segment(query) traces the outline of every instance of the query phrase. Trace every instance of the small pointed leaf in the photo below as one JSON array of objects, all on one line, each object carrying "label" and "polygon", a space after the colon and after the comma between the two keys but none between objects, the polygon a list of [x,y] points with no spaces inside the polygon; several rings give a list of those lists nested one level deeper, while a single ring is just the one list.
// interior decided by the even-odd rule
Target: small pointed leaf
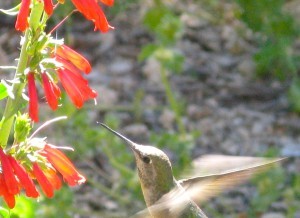
[{"label": "small pointed leaf", "polygon": [[144,46],[141,51],[138,57],[139,62],[140,61],[143,61],[153,55],[158,48],[159,48],[158,46],[153,44],[149,44],[149,45]]},{"label": "small pointed leaf", "polygon": [[13,8],[5,10],[6,9],[0,9],[0,13],[1,12],[8,15],[12,16],[16,16],[18,14],[20,7],[21,4],[18,5]]},{"label": "small pointed leaf", "polygon": [[9,211],[3,207],[0,207],[0,217],[3,218],[9,218]]},{"label": "small pointed leaf", "polygon": [[2,100],[2,99],[7,97],[8,96],[13,99],[14,97],[13,90],[12,86],[7,84],[3,79],[0,84],[0,100]]},{"label": "small pointed leaf", "polygon": [[0,83],[0,100],[1,100],[7,97],[8,95],[6,86],[4,84]]}]

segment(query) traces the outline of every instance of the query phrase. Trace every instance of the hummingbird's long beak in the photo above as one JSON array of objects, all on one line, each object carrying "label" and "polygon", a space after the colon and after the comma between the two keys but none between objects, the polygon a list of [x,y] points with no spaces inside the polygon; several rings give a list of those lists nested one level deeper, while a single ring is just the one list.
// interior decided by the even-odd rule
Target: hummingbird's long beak
[{"label": "hummingbird's long beak", "polygon": [[139,154],[140,152],[138,148],[137,149],[138,145],[127,138],[119,133],[113,130],[109,127],[103,123],[98,123],[102,126],[114,134],[120,138],[124,141],[125,141],[127,145],[129,145],[131,149],[135,152]]}]

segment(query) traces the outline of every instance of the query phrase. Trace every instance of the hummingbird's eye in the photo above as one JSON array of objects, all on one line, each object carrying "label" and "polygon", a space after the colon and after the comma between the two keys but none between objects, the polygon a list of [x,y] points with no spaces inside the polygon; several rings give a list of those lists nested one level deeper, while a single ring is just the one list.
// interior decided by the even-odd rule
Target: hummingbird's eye
[{"label": "hummingbird's eye", "polygon": [[151,160],[148,156],[144,156],[143,155],[142,160],[144,163],[148,164],[152,161]]}]

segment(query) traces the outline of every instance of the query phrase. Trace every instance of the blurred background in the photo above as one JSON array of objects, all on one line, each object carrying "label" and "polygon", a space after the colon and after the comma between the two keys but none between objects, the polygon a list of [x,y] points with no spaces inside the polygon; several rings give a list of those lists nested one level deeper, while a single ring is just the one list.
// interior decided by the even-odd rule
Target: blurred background
[{"label": "blurred background", "polygon": [[[300,31],[300,0],[294,0],[140,0],[116,0],[114,8],[104,8],[110,23],[116,29],[105,34],[92,31],[93,25],[78,14],[74,15],[52,36],[65,39],[65,43],[76,49],[90,60],[94,70],[88,77],[92,88],[98,91],[97,106],[91,101],[80,110],[76,110],[65,95],[62,100],[66,106],[54,113],[41,101],[41,121],[66,114],[69,119],[52,125],[40,133],[41,137],[47,135],[48,141],[56,145],[70,145],[76,149],[68,154],[88,180],[87,184],[71,189],[67,187],[57,192],[53,199],[40,198],[39,202],[20,196],[16,208],[11,211],[11,217],[27,218],[32,217],[88,218],[92,217],[117,218],[128,217],[145,208],[132,153],[122,142],[98,125],[96,121],[101,121],[138,143],[155,145],[167,153],[173,165],[175,177],[180,178],[181,173],[190,167],[193,159],[206,154],[217,154],[247,156],[290,157],[282,166],[258,176],[245,185],[238,186],[210,200],[201,206],[209,217],[248,218],[300,218],[300,81],[299,77]],[[20,35],[14,30],[15,18],[0,14],[0,65],[11,65],[18,56]],[[67,0],[59,6],[48,27],[49,31],[73,9],[73,5]],[[20,2],[1,0],[0,8],[8,8]]]}]

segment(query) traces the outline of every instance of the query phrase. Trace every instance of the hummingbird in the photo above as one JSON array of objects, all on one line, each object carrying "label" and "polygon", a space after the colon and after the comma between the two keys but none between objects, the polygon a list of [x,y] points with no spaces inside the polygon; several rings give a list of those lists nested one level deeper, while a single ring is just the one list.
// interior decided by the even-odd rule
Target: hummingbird
[{"label": "hummingbird", "polygon": [[[99,124],[107,129],[125,142],[133,152],[136,163],[142,191],[147,208],[132,217],[139,218],[151,217],[154,218],[208,218],[198,204],[216,195],[222,191],[235,184],[244,182],[256,173],[262,172],[275,163],[282,160],[284,158],[267,158],[245,157],[235,157],[219,155],[208,155],[201,159],[193,172],[193,176],[189,178],[180,180],[176,180],[173,175],[171,162],[166,154],[161,150],[153,146],[141,145],[134,142],[102,123]],[[234,165],[239,167],[223,172],[213,173],[206,175],[197,175],[197,170],[206,163],[212,166],[211,162],[215,162],[216,160],[220,161],[219,165],[226,166]],[[245,162],[241,168],[241,162]]]}]

